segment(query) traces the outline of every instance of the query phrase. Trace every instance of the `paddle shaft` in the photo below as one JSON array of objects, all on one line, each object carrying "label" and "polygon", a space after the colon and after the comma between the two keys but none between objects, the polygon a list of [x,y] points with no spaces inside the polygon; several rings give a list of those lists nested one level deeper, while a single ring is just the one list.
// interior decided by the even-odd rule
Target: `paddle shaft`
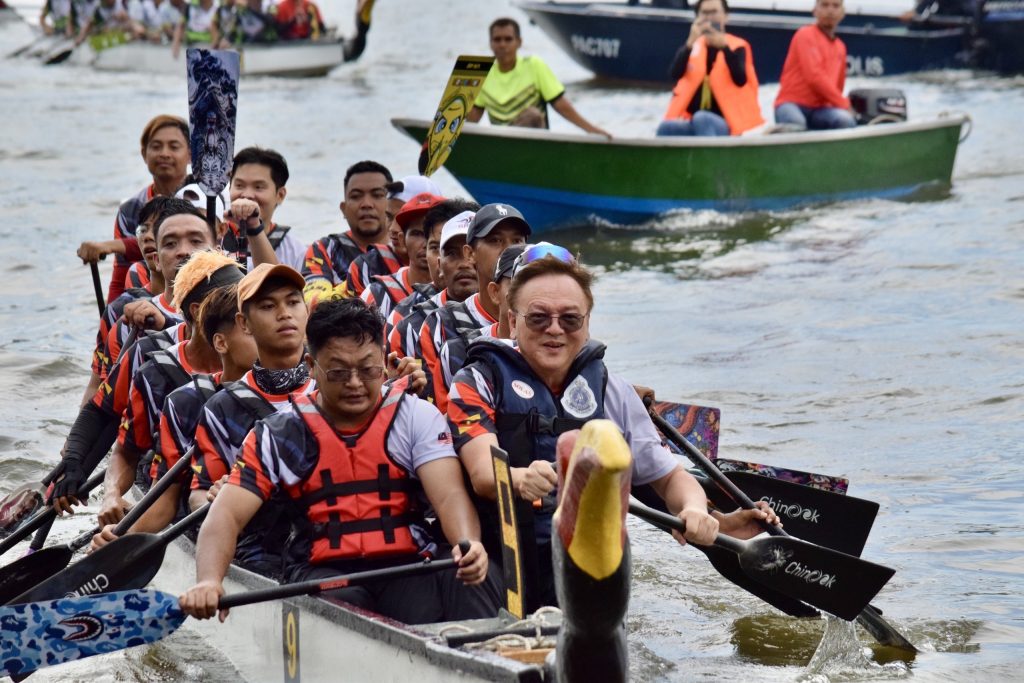
[{"label": "paddle shaft", "polygon": [[90,265],[91,272],[99,314],[102,317],[106,306],[105,299],[99,273],[97,262],[91,262]]},{"label": "paddle shaft", "polygon": [[138,503],[132,507],[117,525],[113,531],[114,535],[123,536],[163,494],[177,479],[184,470],[189,467],[195,449],[193,445],[150,489]]},{"label": "paddle shaft", "polygon": [[[454,559],[443,559],[395,567],[354,573],[327,579],[318,579],[229,595],[222,597],[217,607],[223,609],[303,595],[311,595],[352,585],[387,579],[388,580],[450,569],[458,566]],[[469,544],[464,542],[464,546],[460,543],[464,553],[468,552]]]}]

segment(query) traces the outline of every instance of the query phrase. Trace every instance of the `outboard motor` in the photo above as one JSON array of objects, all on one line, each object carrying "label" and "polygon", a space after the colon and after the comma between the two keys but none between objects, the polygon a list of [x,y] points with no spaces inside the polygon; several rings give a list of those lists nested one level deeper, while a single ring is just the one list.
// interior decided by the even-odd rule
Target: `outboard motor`
[{"label": "outboard motor", "polygon": [[855,112],[858,125],[865,125],[873,122],[877,123],[907,121],[907,102],[904,92],[897,89],[868,88],[849,91],[849,97],[851,105]]}]

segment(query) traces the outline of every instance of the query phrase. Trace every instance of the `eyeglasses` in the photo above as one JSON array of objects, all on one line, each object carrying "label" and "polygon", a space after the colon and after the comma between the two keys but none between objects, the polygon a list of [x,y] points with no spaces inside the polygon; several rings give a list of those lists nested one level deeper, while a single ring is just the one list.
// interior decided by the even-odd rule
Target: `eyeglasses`
[{"label": "eyeglasses", "polygon": [[384,373],[385,369],[383,366],[375,366],[355,368],[325,369],[314,360],[314,365],[325,374],[327,381],[341,383],[348,382],[354,374],[362,381],[366,382],[380,379]]},{"label": "eyeglasses", "polygon": [[570,313],[555,315],[540,312],[524,313],[513,311],[515,315],[522,316],[528,328],[534,331],[541,332],[547,330],[551,325],[554,319],[558,319],[561,329],[567,333],[572,333],[578,331],[582,326],[588,314]]},{"label": "eyeglasses", "polygon": [[533,262],[550,257],[567,264],[576,264],[576,259],[566,248],[546,242],[541,242],[537,244],[529,246],[517,257],[512,266],[511,275],[514,278],[521,268]]}]

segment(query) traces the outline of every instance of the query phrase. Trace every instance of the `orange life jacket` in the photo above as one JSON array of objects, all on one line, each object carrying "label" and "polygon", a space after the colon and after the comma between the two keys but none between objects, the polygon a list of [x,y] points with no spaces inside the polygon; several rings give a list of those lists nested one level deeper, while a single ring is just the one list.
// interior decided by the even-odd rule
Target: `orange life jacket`
[{"label": "orange life jacket", "polygon": [[293,394],[291,398],[296,411],[314,437],[320,451],[315,471],[300,488],[312,528],[311,563],[316,564],[341,559],[370,558],[417,554],[421,549],[410,531],[410,524],[423,521],[414,509],[414,494],[420,487],[406,470],[396,464],[386,452],[387,440],[409,380],[398,380],[382,399],[376,414],[363,432],[349,437],[342,436],[329,425],[317,407],[312,396]]},{"label": "orange life jacket", "polygon": [[684,73],[673,89],[673,96],[665,116],[666,120],[682,118],[688,120],[692,118],[687,108],[703,82],[704,78],[708,74],[712,94],[729,127],[731,135],[738,135],[764,123],[757,96],[758,82],[753,66],[751,47],[747,41],[727,33],[725,37],[728,48],[734,51],[741,47],[746,48],[746,64],[747,80],[745,86],[739,87],[733,83],[724,55],[720,52],[716,55],[710,74],[706,69],[707,57],[706,53],[707,47],[705,38],[701,36],[694,44]]}]

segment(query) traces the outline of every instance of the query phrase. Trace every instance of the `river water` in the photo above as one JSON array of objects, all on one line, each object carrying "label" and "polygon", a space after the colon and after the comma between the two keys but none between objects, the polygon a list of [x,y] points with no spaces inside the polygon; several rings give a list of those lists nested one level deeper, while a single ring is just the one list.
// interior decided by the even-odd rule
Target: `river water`
[{"label": "river water", "polygon": [[[599,271],[593,335],[609,344],[610,367],[666,398],[722,408],[722,456],[850,477],[850,493],[882,505],[863,557],[898,570],[876,601],[893,624],[923,651],[909,663],[832,623],[819,649],[825,622],[787,619],[718,577],[699,553],[675,546],[660,533],[631,522],[635,583],[629,620],[634,679],[646,681],[735,680],[802,681],[922,680],[1019,680],[1024,654],[1024,516],[1022,512],[1024,368],[1024,144],[1017,128],[1024,115],[1024,80],[958,72],[886,81],[907,92],[913,119],[959,109],[973,116],[973,132],[959,150],[952,191],[908,201],[857,201],[768,214],[679,213],[645,226],[575,229],[555,236]],[[148,181],[136,147],[141,126],[157,112],[187,113],[184,78],[113,74],[0,60],[0,92],[4,126],[0,147],[0,390],[0,494],[39,477],[55,463],[85,382],[97,314],[88,272],[73,255],[80,240],[107,237],[118,202]],[[400,175],[413,172],[418,147],[388,125],[389,116],[430,116],[457,53],[487,53],[486,25],[495,15],[518,12],[504,4],[454,0],[441,6],[381,2],[364,58],[317,81],[253,79],[242,82],[236,148],[255,143],[281,150],[293,172],[279,217],[307,242],[338,229],[342,173],[355,160],[374,157]],[[44,672],[36,680],[226,680],[232,669],[186,629],[162,646]],[[565,82],[580,112],[619,136],[652,132],[667,100],[666,93],[600,88],[535,28],[524,26],[525,50],[543,55]],[[51,537],[65,540],[92,523],[86,513],[57,524]],[[351,3],[323,3],[328,18],[348,28]],[[0,36],[3,51],[16,47],[26,34],[7,28]],[[452,195],[463,192],[443,170],[436,179]],[[776,90],[765,86],[761,98],[766,112]]]}]

